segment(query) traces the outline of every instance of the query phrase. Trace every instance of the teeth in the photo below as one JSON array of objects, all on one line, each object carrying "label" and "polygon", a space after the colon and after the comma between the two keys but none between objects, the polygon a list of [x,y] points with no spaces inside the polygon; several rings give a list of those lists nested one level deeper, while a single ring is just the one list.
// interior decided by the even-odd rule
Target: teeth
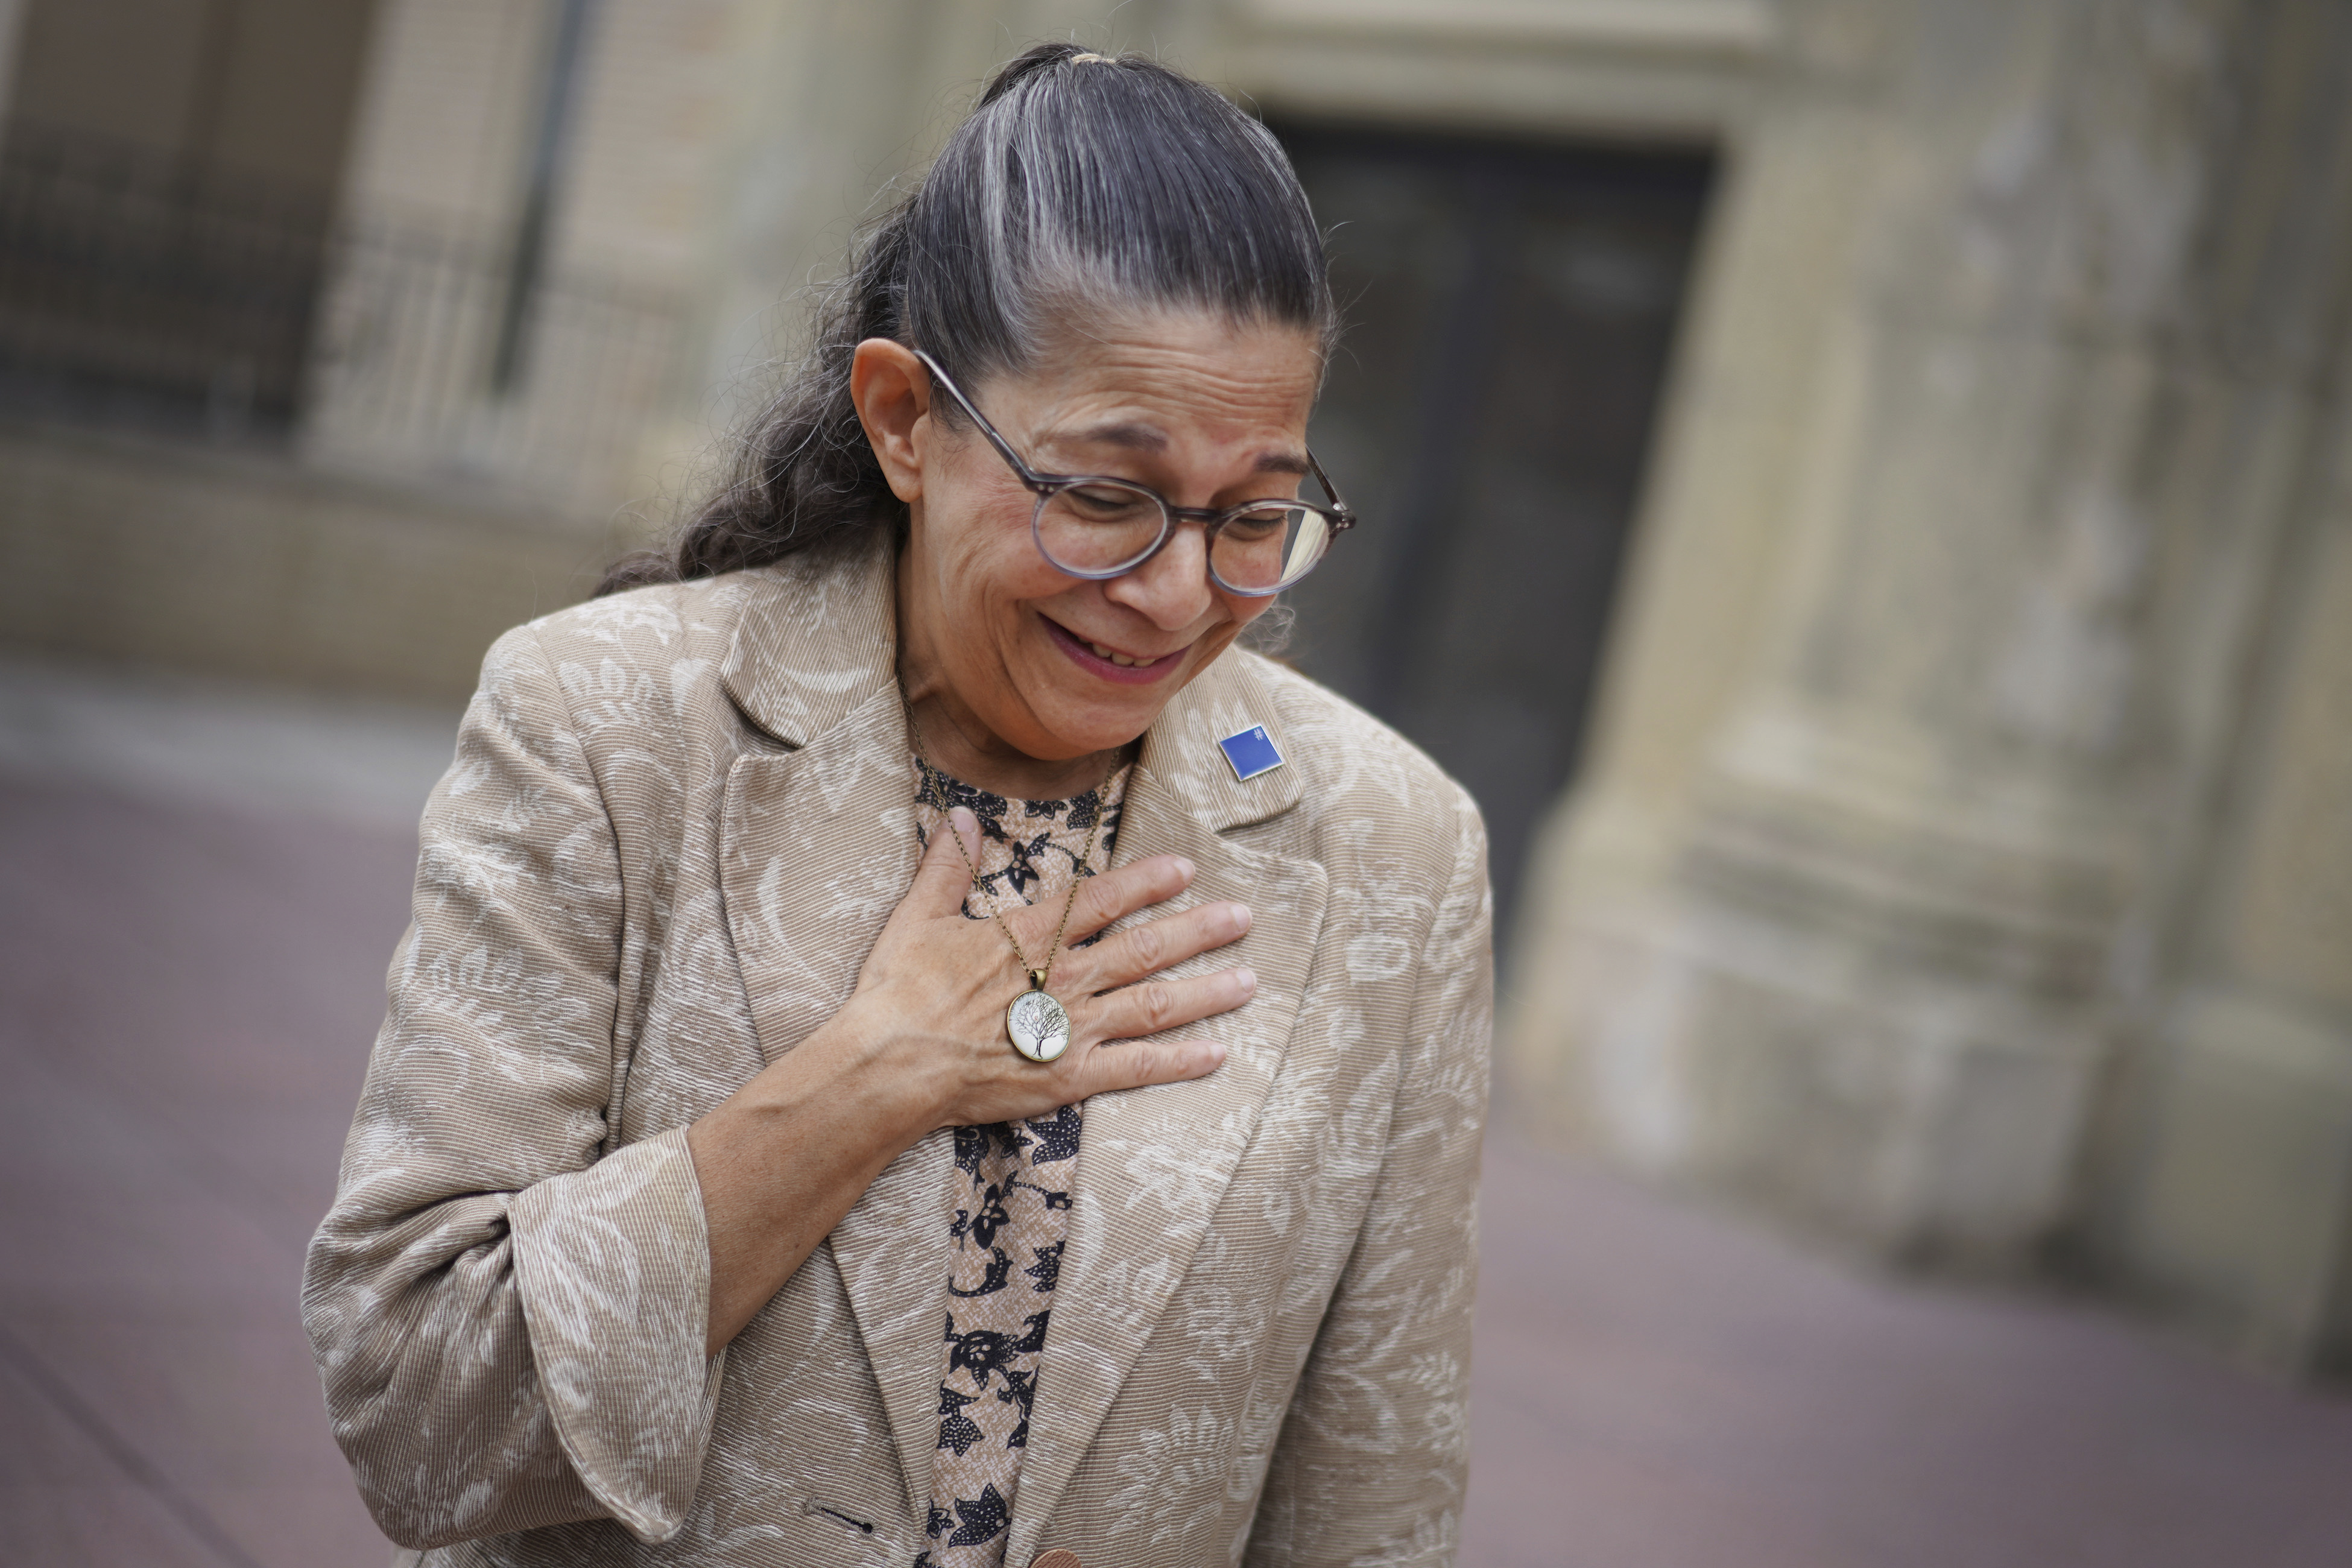
[{"label": "teeth", "polygon": [[1087,646],[1097,657],[1124,668],[1136,668],[1151,663],[1155,660],[1134,658],[1114,651],[1099,644],[1089,642]]}]

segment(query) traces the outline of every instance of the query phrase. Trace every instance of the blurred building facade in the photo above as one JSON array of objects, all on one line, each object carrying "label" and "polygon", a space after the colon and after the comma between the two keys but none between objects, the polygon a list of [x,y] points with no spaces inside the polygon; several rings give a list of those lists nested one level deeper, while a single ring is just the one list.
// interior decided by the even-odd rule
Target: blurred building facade
[{"label": "blurred building facade", "polygon": [[1298,596],[1296,658],[1423,742],[1487,803],[1508,930],[1507,1110],[1658,1178],[1706,1189],[1880,1258],[2084,1274],[2295,1370],[2352,1363],[2352,477],[2337,472],[2352,170],[2352,17],[2331,0],[13,0],[0,163],[0,605],[11,644],[383,690],[457,692],[497,629],[584,593],[593,564],[694,489],[699,456],[790,343],[795,304],[1006,54],[1038,36],[1152,49],[1246,98],[1292,146],[1359,317],[1314,438],[1370,522]]},{"label": "blurred building facade", "polygon": [[10,61],[0,168],[0,605],[16,644],[298,682],[445,699],[467,688],[482,646],[504,626],[579,597],[635,521],[620,510],[645,494],[693,395],[695,302],[713,237],[738,5],[599,6],[586,3],[380,4],[375,0],[18,0],[4,13]]},{"label": "blurred building facade", "polygon": [[1983,1267],[2067,1268],[2165,1306],[2280,1367],[2341,1370],[2352,1344],[2352,530],[2343,395],[2352,190],[2352,13],[2325,3],[1927,4],[1786,8],[1788,46],[1726,136],[1732,174],[1715,218],[1584,773],[1542,851],[1507,1046],[1517,1086],[1552,1123],[1642,1169],[1724,1192],[1880,1254]]}]

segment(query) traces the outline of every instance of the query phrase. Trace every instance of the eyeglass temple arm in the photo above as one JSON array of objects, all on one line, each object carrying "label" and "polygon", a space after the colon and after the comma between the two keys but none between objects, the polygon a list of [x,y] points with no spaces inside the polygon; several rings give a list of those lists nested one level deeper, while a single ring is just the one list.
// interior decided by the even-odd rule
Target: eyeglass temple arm
[{"label": "eyeglass temple arm", "polygon": [[1013,468],[1026,488],[1041,495],[1055,487],[1034,470],[977,409],[957,384],[927,352],[918,348],[911,350],[926,367],[937,384],[943,388]]},{"label": "eyeglass temple arm", "polygon": [[1315,478],[1326,495],[1339,520],[1334,532],[1342,531],[1356,525],[1360,519],[1342,499],[1310,450],[1307,454],[1307,461]]}]

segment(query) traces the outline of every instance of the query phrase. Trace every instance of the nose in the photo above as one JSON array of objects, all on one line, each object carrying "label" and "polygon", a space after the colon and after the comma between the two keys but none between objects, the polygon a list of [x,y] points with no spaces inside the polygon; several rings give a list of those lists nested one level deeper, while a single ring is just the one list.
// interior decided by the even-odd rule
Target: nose
[{"label": "nose", "polygon": [[1164,631],[1176,631],[1198,623],[1210,608],[1213,596],[1207,569],[1205,531],[1202,523],[1181,521],[1161,550],[1138,568],[1104,584],[1106,595],[1115,603],[1141,614]]}]

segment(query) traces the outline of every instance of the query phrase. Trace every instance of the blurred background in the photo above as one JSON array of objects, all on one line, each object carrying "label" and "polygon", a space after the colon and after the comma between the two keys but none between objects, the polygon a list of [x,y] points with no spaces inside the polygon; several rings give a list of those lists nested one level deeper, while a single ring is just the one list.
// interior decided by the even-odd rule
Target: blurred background
[{"label": "blurred background", "polygon": [[300,1249],[326,1201],[404,912],[415,818],[491,637],[585,595],[605,559],[666,526],[799,331],[803,300],[998,63],[1041,36],[1151,51],[1232,91],[1285,140],[1318,208],[1352,321],[1312,439],[1366,523],[1297,594],[1290,659],[1402,728],[1478,794],[1492,828],[1504,984],[1465,1565],[2331,1564],[2352,1552],[2352,5],[2301,0],[0,0],[0,1047],[16,1104],[0,1170],[0,1557],[34,1563],[319,1564],[385,1561],[327,1433],[293,1307]]}]

